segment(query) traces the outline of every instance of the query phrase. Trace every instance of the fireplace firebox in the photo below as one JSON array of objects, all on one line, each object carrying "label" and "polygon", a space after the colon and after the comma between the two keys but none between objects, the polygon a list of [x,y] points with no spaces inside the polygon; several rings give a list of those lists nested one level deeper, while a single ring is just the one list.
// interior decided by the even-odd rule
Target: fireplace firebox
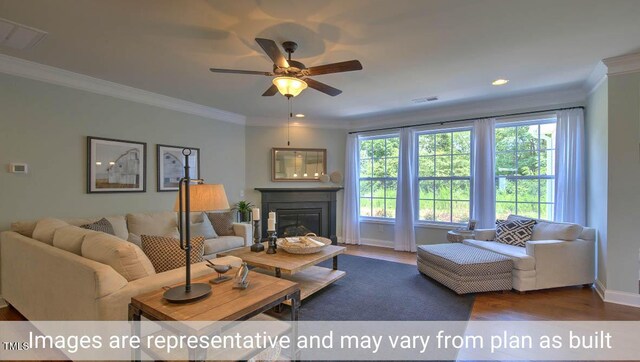
[{"label": "fireplace firebox", "polygon": [[[270,211],[276,212],[277,226],[278,237],[304,235],[308,233],[313,233],[331,239],[333,244],[337,244],[336,229],[336,193],[343,188],[335,187],[323,188],[255,188],[262,193],[261,210],[261,219],[266,220]],[[262,222],[262,235],[266,238],[266,222]]]}]

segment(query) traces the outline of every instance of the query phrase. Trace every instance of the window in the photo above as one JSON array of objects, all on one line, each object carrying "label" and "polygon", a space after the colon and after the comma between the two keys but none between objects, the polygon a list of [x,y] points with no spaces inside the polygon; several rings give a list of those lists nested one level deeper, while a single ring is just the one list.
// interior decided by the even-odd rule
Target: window
[{"label": "window", "polygon": [[419,198],[419,211],[418,220],[423,221],[453,223],[463,223],[469,221],[471,190],[471,130],[443,131],[418,134],[418,176]]},{"label": "window", "polygon": [[496,217],[501,220],[512,214],[543,219],[552,219],[554,208],[554,189],[555,147],[556,124],[554,119],[545,119],[523,124],[496,126]]},{"label": "window", "polygon": [[359,173],[360,179],[360,216],[382,218],[395,218],[397,186],[399,151],[399,138],[396,134],[392,136],[387,136],[366,138],[360,140],[360,162]]}]

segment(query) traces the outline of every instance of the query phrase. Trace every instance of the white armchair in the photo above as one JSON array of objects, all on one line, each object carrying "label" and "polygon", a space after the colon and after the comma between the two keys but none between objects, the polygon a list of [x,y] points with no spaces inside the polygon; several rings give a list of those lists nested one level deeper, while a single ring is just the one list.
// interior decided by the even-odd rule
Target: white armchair
[{"label": "white armchair", "polygon": [[[521,247],[495,242],[495,229],[480,229],[475,231],[474,239],[464,239],[464,244],[492,251],[513,258],[513,288],[519,291],[525,291],[567,286],[592,284],[595,279],[595,229],[583,227],[575,224],[561,223],[539,220],[534,228],[531,240],[526,243],[526,247]],[[511,215],[508,220],[520,217]]]}]

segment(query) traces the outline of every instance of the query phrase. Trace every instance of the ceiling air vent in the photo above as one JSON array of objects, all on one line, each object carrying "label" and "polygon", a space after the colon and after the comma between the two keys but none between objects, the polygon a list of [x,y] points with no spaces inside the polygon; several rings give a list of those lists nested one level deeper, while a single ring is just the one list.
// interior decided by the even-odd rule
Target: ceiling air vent
[{"label": "ceiling air vent", "polygon": [[412,103],[417,104],[429,102],[435,101],[439,100],[437,96],[433,96],[431,97],[425,97],[413,99],[411,101]]},{"label": "ceiling air vent", "polygon": [[46,32],[7,20],[0,18],[0,45],[15,49],[24,50],[32,48],[42,40],[47,34]]}]

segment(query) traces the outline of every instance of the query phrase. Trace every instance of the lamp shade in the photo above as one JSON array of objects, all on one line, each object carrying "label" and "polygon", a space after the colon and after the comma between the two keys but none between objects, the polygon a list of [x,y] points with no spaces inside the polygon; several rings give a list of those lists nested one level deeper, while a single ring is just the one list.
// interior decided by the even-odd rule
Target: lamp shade
[{"label": "lamp shade", "polygon": [[[223,184],[198,184],[194,185],[190,185],[190,212],[197,212],[219,210],[228,209],[230,208]],[[174,211],[179,211],[179,205],[180,197],[183,197],[183,206],[184,204],[184,188],[182,188],[182,192],[179,192],[175,202]]]},{"label": "lamp shade", "polygon": [[294,97],[300,94],[303,90],[307,88],[307,83],[300,79],[293,77],[289,77],[284,76],[280,77],[273,78],[273,83],[278,89],[281,94],[285,96],[292,96]]}]

